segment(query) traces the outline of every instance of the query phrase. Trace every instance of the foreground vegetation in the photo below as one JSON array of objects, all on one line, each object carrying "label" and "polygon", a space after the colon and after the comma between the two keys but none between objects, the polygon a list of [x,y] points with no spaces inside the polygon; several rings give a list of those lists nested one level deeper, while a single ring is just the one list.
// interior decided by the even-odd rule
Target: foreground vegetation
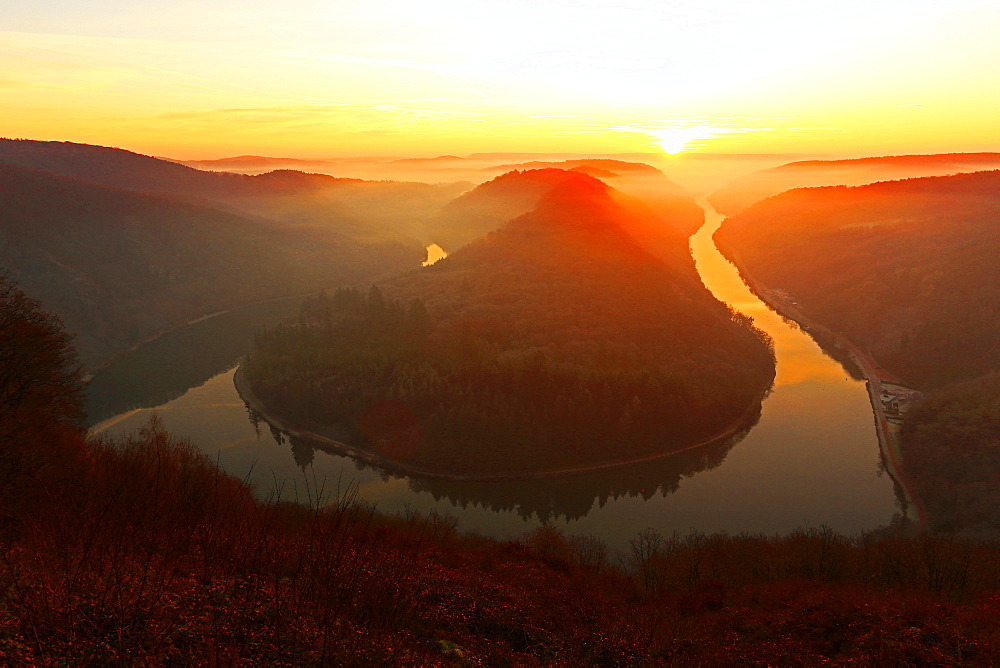
[{"label": "foreground vegetation", "polygon": [[1000,660],[1000,547],[991,544],[888,532],[848,538],[819,527],[783,536],[663,536],[649,529],[634,538],[625,553],[616,556],[597,538],[564,535],[547,525],[517,541],[501,542],[459,533],[445,516],[384,517],[358,501],[351,489],[331,490],[315,481],[302,505],[270,501],[217,468],[191,445],[170,437],[155,418],[135,435],[116,440],[86,439],[81,428],[80,377],[68,338],[55,320],[5,280],[0,284],[0,429],[4,470],[0,525],[0,657],[8,664],[81,664],[504,665],[818,664],[822,662],[876,664],[993,664]]},{"label": "foreground vegetation", "polygon": [[195,663],[481,665],[791,664],[857,661],[874,664],[991,664],[1000,658],[1000,627],[997,623],[1000,548],[935,538],[843,537],[818,528],[772,539],[760,536],[664,537],[648,530],[635,538],[628,553],[616,558],[599,540],[565,536],[546,526],[518,541],[502,543],[456,533],[445,517],[384,518],[342,496],[327,505],[320,494],[309,507],[255,501],[247,489],[153,425],[133,438],[92,448],[79,487],[59,490],[30,512],[9,513],[1,552],[0,582],[6,594],[0,612],[0,655],[14,663]]}]

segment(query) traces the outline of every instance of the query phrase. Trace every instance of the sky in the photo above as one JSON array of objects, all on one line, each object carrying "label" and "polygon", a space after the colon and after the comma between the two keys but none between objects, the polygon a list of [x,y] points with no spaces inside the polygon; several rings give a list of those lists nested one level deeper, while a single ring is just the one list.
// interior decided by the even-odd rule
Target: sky
[{"label": "sky", "polygon": [[48,0],[44,3],[0,0],[0,136],[106,144],[151,154],[194,159],[248,154],[299,157],[363,155],[424,156],[498,151],[599,153],[646,152],[798,153],[849,156],[1000,150],[1000,0],[755,0],[423,0],[281,0]]}]

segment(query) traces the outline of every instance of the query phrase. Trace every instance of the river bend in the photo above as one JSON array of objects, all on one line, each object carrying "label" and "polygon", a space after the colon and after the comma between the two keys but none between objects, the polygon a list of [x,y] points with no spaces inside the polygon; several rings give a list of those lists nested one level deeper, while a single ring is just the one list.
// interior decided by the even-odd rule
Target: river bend
[{"label": "river bend", "polygon": [[[298,443],[277,443],[265,424],[256,430],[233,386],[233,368],[256,324],[224,315],[197,324],[197,329],[158,342],[155,356],[141,348],[95,379],[90,403],[115,414],[94,427],[108,434],[136,429],[156,410],[171,432],[189,438],[230,473],[254,482],[259,494],[306,500],[309,488],[321,484],[328,493],[355,486],[360,497],[388,513],[410,510],[447,512],[456,518],[459,528],[501,538],[516,537],[547,521],[570,533],[600,536],[619,549],[640,530],[775,533],[821,524],[849,534],[887,525],[899,508],[890,477],[883,472],[872,410],[863,381],[854,380],[807,335],[772,311],[750,292],[733,266],[716,250],[710,237],[723,218],[705,203],[707,224],[691,239],[691,250],[705,285],[720,299],[748,316],[774,339],[778,369],[773,390],[764,401],[759,421],[748,432],[725,442],[649,464],[551,480],[498,483],[424,481],[398,477]],[[183,383],[172,391],[143,391],[161,373],[176,374],[178,367],[191,367],[184,378],[200,378],[189,390]],[[191,353],[202,339],[217,346],[220,339],[232,342],[227,364],[214,357],[210,365]],[[124,410],[108,397],[123,395],[122,377],[131,377],[130,393],[138,408]],[[254,316],[265,321],[286,317],[291,305],[279,303]]]}]

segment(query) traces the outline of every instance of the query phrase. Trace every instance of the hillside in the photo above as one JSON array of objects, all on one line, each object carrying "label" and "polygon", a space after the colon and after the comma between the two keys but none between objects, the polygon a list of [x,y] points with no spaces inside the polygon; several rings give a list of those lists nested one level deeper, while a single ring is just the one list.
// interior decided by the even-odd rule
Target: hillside
[{"label": "hillside", "polygon": [[181,164],[114,148],[71,143],[0,139],[0,162],[121,189],[169,196],[255,218],[277,225],[297,227],[326,227],[363,241],[389,241],[427,246],[423,224],[442,206],[468,188],[469,184],[437,185],[350,179],[283,169],[256,175],[200,170]]},{"label": "hillside", "polygon": [[519,164],[500,165],[484,171],[505,172],[513,170],[529,170],[553,168],[584,173],[606,182],[617,191],[639,199],[654,212],[663,224],[687,235],[693,234],[704,222],[704,213],[685,190],[673,182],[660,170],[648,164],[608,158],[581,158],[552,162],[537,160]]},{"label": "hillside", "polygon": [[909,385],[929,392],[924,407],[911,413],[903,424],[904,467],[912,471],[933,527],[1000,533],[1000,512],[982,485],[1000,480],[1000,462],[994,454],[1000,445],[995,427],[1000,386],[985,375],[1000,369],[1000,182],[1000,170],[884,183],[852,188],[840,187],[793,190],[758,203],[726,222],[715,236],[720,249],[769,289],[782,289],[812,318],[843,334],[873,355],[880,365]]},{"label": "hillside", "polygon": [[750,273],[769,287],[784,289],[813,316],[870,350],[888,368],[916,387],[927,389],[1000,367],[1000,347],[995,336],[1000,322],[1000,268],[995,261],[1000,253],[1000,171],[874,184],[855,188],[840,187],[793,190],[759,203],[727,221],[715,236],[721,248],[736,255]]},{"label": "hillside", "polygon": [[0,266],[33,297],[38,299],[76,334],[84,361],[90,364],[164,330],[205,314],[266,298],[314,291],[323,285],[340,284],[418,265],[422,253],[418,247],[394,243],[366,245],[328,229],[280,229],[240,216],[173,198],[125,191],[0,163],[0,191],[5,205],[0,210]]},{"label": "hillside", "polygon": [[564,170],[547,169],[524,172],[513,171],[490,180],[459,196],[447,204],[433,221],[431,227],[434,242],[440,245],[447,251],[452,252],[472,241],[500,227],[506,222],[531,211],[545,193],[570,177]]},{"label": "hillside", "polygon": [[588,175],[614,184],[615,196],[622,200],[631,197],[639,201],[646,210],[643,215],[666,233],[675,231],[689,237],[704,221],[704,213],[690,197],[670,181],[658,170],[647,165],[613,160],[575,160],[558,163],[534,162],[525,164],[523,169],[514,169],[480,185],[447,204],[428,226],[434,242],[451,252],[513,219],[534,209],[544,194],[577,174]]},{"label": "hillside", "polygon": [[744,210],[754,203],[785,191],[798,188],[841,185],[852,186],[919,177],[935,176],[995,169],[1000,168],[1000,153],[959,153],[955,154],[888,156],[843,160],[819,160],[797,161],[773,168],[758,171],[736,179],[710,195],[709,199],[716,209],[729,215],[734,215]]},{"label": "hillside", "polygon": [[773,373],[773,360],[762,334],[711,296],[697,278],[683,235],[674,231],[674,264],[668,265],[631,235],[659,226],[655,214],[620,202],[618,194],[598,180],[580,173],[543,170],[510,175],[513,180],[536,179],[537,188],[560,178],[531,211],[434,265],[402,276],[368,296],[340,294],[326,307],[327,317],[306,317],[303,325],[262,334],[246,368],[256,395],[274,412],[317,429],[333,426],[340,437],[405,464],[430,470],[471,474],[515,473],[621,461],[675,449],[710,438],[749,419]]},{"label": "hillside", "polygon": [[994,371],[981,377],[947,386],[928,395],[920,405],[908,414],[903,426],[902,437],[905,446],[907,468],[917,484],[917,490],[927,507],[933,511],[931,529],[942,532],[960,531],[993,538],[1000,534],[1000,435],[1000,372]]}]

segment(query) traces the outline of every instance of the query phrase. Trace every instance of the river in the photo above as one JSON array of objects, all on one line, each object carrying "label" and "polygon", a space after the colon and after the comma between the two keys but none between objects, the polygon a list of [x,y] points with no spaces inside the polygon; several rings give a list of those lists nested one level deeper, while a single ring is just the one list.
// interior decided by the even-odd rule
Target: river
[{"label": "river", "polygon": [[774,313],[747,289],[735,268],[718,253],[710,237],[723,219],[705,203],[707,224],[691,239],[691,249],[704,283],[717,297],[750,317],[773,338],[778,363],[774,388],[763,404],[759,421],[746,432],[721,442],[645,464],[539,481],[461,483],[401,478],[301,444],[278,443],[264,424],[258,434],[232,384],[233,368],[257,325],[283,319],[295,310],[296,300],[275,302],[204,320],[128,355],[93,379],[89,400],[95,431],[112,435],[137,429],[156,411],[171,432],[190,439],[224,469],[255,484],[258,494],[305,500],[319,486],[326,494],[355,487],[360,497],[388,513],[434,510],[454,516],[460,529],[500,538],[518,537],[546,520],[568,533],[599,536],[618,549],[647,526],[666,532],[776,533],[823,525],[851,534],[888,524],[900,508],[891,479],[882,469],[874,418],[863,381],[854,380],[806,334]]}]

